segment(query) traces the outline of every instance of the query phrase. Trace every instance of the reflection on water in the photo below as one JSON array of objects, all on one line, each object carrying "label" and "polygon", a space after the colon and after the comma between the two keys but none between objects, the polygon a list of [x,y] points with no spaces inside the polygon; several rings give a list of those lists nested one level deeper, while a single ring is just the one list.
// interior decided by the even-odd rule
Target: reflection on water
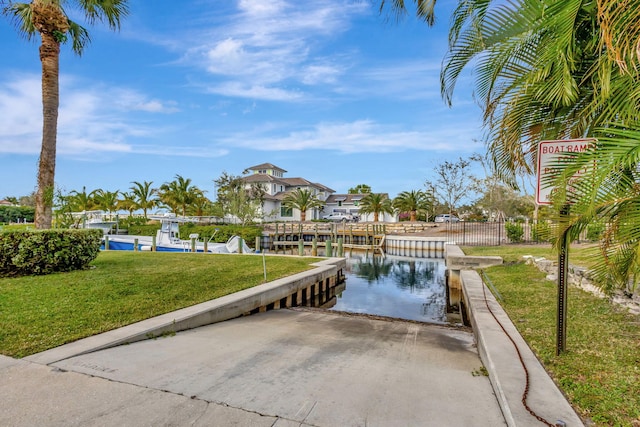
[{"label": "reflection on water", "polygon": [[347,259],[346,289],[338,298],[331,310],[370,314],[429,322],[446,323],[446,313],[445,268],[443,259],[426,259],[395,257],[365,254],[361,256],[353,255]]}]

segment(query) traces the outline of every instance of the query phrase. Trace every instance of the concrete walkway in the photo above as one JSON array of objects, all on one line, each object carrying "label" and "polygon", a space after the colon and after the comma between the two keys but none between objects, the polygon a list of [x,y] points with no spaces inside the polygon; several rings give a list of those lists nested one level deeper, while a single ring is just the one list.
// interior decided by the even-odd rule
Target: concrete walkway
[{"label": "concrete walkway", "polygon": [[488,377],[477,374],[482,366],[470,331],[417,323],[384,320],[319,311],[278,310],[210,325],[164,337],[98,351],[44,365],[29,361],[0,357],[0,426],[279,426],[497,426],[506,424]]}]

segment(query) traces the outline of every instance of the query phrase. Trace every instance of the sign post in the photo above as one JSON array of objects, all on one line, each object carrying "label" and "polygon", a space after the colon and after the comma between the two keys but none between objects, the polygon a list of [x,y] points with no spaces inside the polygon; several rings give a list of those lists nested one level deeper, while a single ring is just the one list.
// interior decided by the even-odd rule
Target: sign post
[{"label": "sign post", "polygon": [[[538,147],[537,182],[536,201],[537,205],[551,205],[554,193],[556,189],[553,183],[553,179],[562,173],[562,161],[571,161],[572,157],[565,155],[569,153],[584,152],[595,143],[595,139],[578,139],[572,140],[541,141]],[[556,356],[565,351],[566,339],[567,293],[567,281],[569,246],[568,231],[563,230],[559,241],[558,264],[557,322],[556,339]],[[568,219],[570,208],[566,203],[560,210],[560,219]],[[587,171],[581,170],[570,179],[568,184],[577,179]]]}]

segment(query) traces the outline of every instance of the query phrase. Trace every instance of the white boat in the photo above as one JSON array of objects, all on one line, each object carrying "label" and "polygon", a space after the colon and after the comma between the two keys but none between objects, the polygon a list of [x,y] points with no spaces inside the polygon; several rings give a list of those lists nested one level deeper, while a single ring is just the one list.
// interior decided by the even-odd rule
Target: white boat
[{"label": "white boat", "polygon": [[92,210],[90,211],[75,212],[71,214],[74,219],[77,228],[92,228],[101,229],[105,235],[110,233],[114,225],[117,225],[117,221],[105,220],[106,212],[99,210]]},{"label": "white boat", "polygon": [[[206,252],[213,253],[237,253],[239,237],[234,235],[225,243],[219,243],[211,242],[215,234],[210,238],[208,242],[199,241],[199,234],[191,234],[188,239],[180,239],[179,224],[190,220],[170,215],[160,216],[151,217],[149,218],[161,221],[161,228],[157,231],[155,241],[156,251],[161,252],[192,252],[195,245],[195,252],[205,252],[206,245]],[[153,239],[149,236],[121,235],[105,235],[105,247],[108,240],[109,250],[134,250],[134,246],[137,242],[139,251],[152,251]],[[251,253],[252,251],[243,241],[243,253]]]}]

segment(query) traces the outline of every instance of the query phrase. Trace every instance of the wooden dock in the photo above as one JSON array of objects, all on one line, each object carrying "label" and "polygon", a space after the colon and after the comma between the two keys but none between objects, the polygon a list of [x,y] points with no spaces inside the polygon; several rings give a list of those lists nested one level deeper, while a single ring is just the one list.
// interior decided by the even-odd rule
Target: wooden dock
[{"label": "wooden dock", "polygon": [[316,224],[311,229],[302,227],[302,224],[288,224],[275,224],[275,230],[268,235],[268,247],[276,252],[289,250],[294,251],[296,247],[301,248],[312,247],[312,255],[317,255],[317,247],[323,247],[327,251],[336,249],[338,256],[342,256],[342,250],[347,249],[372,250],[382,251],[386,234],[383,225],[367,225],[363,230],[361,226],[357,229],[351,224]]}]

